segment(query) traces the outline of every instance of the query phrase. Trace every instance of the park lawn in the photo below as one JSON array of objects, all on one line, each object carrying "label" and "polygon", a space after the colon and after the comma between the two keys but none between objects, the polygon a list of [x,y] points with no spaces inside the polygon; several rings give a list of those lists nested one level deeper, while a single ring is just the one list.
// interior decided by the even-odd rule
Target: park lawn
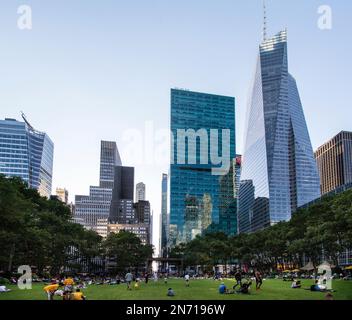
[{"label": "park lawn", "polygon": [[[265,280],[260,291],[255,291],[255,285],[251,287],[251,295],[245,295],[236,294],[226,295],[220,295],[218,292],[219,281],[215,281],[211,279],[203,280],[190,280],[190,287],[186,287],[184,281],[179,279],[169,279],[166,285],[162,279],[157,282],[151,281],[148,284],[142,283],[140,288],[136,290],[128,291],[125,284],[115,285],[92,285],[83,291],[89,300],[189,300],[321,300],[325,299],[325,293],[313,292],[302,289],[290,289],[291,283],[280,280]],[[20,290],[15,286],[8,286],[13,291],[6,293],[0,293],[0,300],[46,300],[47,296],[43,290],[44,285],[35,283],[31,290]],[[334,292],[333,295],[335,300],[352,300],[352,281],[334,280],[333,285]],[[175,290],[176,297],[166,297],[167,289],[171,287]],[[302,280],[303,288],[308,288],[314,282],[311,280]],[[227,287],[231,289],[235,282],[232,280],[224,280]],[[61,300],[61,297],[55,297],[55,300]]]}]

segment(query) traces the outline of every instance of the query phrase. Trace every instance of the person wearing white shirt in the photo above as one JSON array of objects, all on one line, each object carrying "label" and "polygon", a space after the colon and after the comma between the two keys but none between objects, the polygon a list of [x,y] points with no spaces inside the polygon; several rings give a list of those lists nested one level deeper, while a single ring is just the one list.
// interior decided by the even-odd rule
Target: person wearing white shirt
[{"label": "person wearing white shirt", "polygon": [[189,287],[189,282],[190,278],[189,274],[186,274],[185,276],[186,286]]}]

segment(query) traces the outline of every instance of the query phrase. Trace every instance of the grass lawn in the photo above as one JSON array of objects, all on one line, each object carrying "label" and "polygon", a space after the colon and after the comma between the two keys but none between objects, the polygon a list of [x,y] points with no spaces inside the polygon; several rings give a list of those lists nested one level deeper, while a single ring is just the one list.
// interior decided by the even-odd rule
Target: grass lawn
[{"label": "grass lawn", "polygon": [[[166,285],[161,279],[157,282],[151,281],[148,284],[142,283],[141,287],[137,290],[128,291],[125,284],[115,285],[92,285],[83,291],[89,300],[322,300],[326,297],[324,293],[314,292],[302,289],[290,289],[291,283],[280,280],[265,280],[261,290],[256,292],[254,284],[251,289],[251,295],[245,295],[236,294],[226,295],[220,295],[218,292],[219,281],[210,280],[191,280],[190,287],[186,287],[184,281],[179,279],[170,279]],[[8,286],[13,291],[6,293],[0,293],[0,300],[46,300],[46,295],[42,288],[44,284],[33,284],[32,290],[20,290],[15,286]],[[334,292],[333,295],[335,300],[352,300],[352,281],[334,280],[333,285]],[[167,297],[166,292],[169,287],[174,289],[176,297]],[[303,288],[308,288],[314,282],[311,280],[302,280]],[[227,287],[232,288],[234,280],[224,280]],[[61,300],[61,297],[55,297],[56,300]]]}]

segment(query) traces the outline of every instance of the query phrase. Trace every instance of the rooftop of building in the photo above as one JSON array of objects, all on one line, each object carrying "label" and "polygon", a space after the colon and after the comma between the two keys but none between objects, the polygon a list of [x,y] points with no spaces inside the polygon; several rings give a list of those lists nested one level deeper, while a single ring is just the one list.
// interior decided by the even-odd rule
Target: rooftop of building
[{"label": "rooftop of building", "polygon": [[319,147],[317,149],[315,152],[315,155],[323,150],[330,144],[332,145],[341,140],[344,139],[352,140],[352,133],[351,131],[347,131],[343,130],[337,134],[331,138],[331,139],[324,143]]},{"label": "rooftop of building", "polygon": [[231,96],[217,94],[213,93],[208,93],[195,91],[187,90],[189,89],[178,88],[174,87],[176,88],[171,88],[171,93],[176,93],[182,95],[202,95],[211,97],[216,98],[220,98],[233,99],[234,101],[235,97]]}]

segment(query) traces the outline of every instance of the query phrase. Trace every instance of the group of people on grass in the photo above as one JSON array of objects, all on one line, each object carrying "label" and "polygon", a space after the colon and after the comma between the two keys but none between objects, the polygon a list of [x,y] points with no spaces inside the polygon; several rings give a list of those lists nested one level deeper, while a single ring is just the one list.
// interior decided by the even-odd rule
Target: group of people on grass
[{"label": "group of people on grass", "polygon": [[[60,297],[64,300],[85,300],[86,298],[81,290],[86,288],[87,285],[96,284],[94,285],[105,284],[115,284],[126,283],[128,290],[138,290],[141,286],[143,277],[146,285],[152,277],[156,283],[160,277],[164,282],[164,284],[168,284],[168,274],[161,274],[155,273],[151,274],[147,273],[140,274],[129,271],[125,274],[119,275],[114,278],[100,278],[95,276],[92,278],[87,276],[83,278],[81,277],[58,277],[53,280],[46,280],[49,282],[43,289],[47,295],[48,300],[53,300],[55,296]],[[238,269],[232,274],[236,282],[232,288],[228,288],[223,281],[222,276],[214,275],[214,280],[221,281],[218,290],[219,294],[249,294],[251,287],[254,282],[256,290],[260,290],[263,284],[263,275],[259,270],[255,270],[252,274],[244,273]],[[327,278],[322,275],[317,281],[314,276],[314,284],[304,290],[319,292],[325,292],[328,294],[333,291],[328,288],[326,282]],[[291,289],[302,289],[302,282],[292,276],[284,279],[291,282]],[[198,278],[187,273],[183,276],[184,282],[186,287],[190,287],[190,280]],[[12,291],[4,285],[0,285],[0,293]],[[167,296],[172,297],[176,295],[172,288],[168,288],[167,292]],[[14,283],[18,282],[14,279]],[[208,277],[203,278],[207,279]]]},{"label": "group of people on grass", "polygon": [[[232,288],[232,290],[227,288],[224,282],[220,283],[218,290],[220,294],[249,294],[251,285],[255,280],[256,289],[257,291],[261,289],[263,282],[263,277],[260,271],[256,270],[254,273],[254,277],[250,278],[244,278],[241,270],[237,270],[234,276],[236,283]],[[326,278],[320,277],[310,288],[305,289],[318,292],[326,292],[328,293],[327,297],[331,298],[332,296],[327,287],[326,282]],[[303,287],[300,280],[291,278],[291,289],[299,289]]]},{"label": "group of people on grass", "polygon": [[[140,287],[142,280],[138,277],[134,277],[130,270],[128,271],[125,276],[125,282],[127,286],[127,290],[132,290],[133,288],[137,291]],[[190,287],[190,276],[187,272],[184,277],[186,287]],[[167,296],[171,297],[175,296],[175,292],[172,288],[168,288],[167,292]],[[149,273],[145,274],[145,283],[148,284],[149,280]],[[168,284],[168,277],[166,273],[164,276],[164,284]],[[158,278],[157,273],[154,273],[154,282],[158,282]],[[132,285],[133,281],[135,281],[134,285]]]},{"label": "group of people on grass", "polygon": [[60,297],[64,300],[86,300],[86,298],[80,288],[78,288],[75,284],[73,279],[69,277],[65,278],[63,282],[58,282],[55,280],[51,282],[51,284],[45,286],[43,289],[46,292],[48,300],[54,300],[54,296],[58,296]]},{"label": "group of people on grass", "polygon": [[[329,291],[328,288],[328,286],[326,284],[326,279],[322,278],[321,278],[314,280],[314,284],[310,286],[310,288],[305,289],[308,290],[318,292],[325,292]],[[298,289],[302,288],[302,285],[300,280],[291,278],[291,288],[294,289]]]},{"label": "group of people on grass", "polygon": [[[220,286],[219,287],[219,293],[222,294],[249,294],[250,292],[250,288],[252,284],[252,279],[250,278],[244,278],[242,273],[241,270],[237,270],[235,274],[235,279],[236,283],[231,290],[227,288],[224,282],[221,282]],[[263,283],[263,277],[261,273],[257,270],[254,273],[255,282],[256,286],[256,290],[260,290]]]}]

